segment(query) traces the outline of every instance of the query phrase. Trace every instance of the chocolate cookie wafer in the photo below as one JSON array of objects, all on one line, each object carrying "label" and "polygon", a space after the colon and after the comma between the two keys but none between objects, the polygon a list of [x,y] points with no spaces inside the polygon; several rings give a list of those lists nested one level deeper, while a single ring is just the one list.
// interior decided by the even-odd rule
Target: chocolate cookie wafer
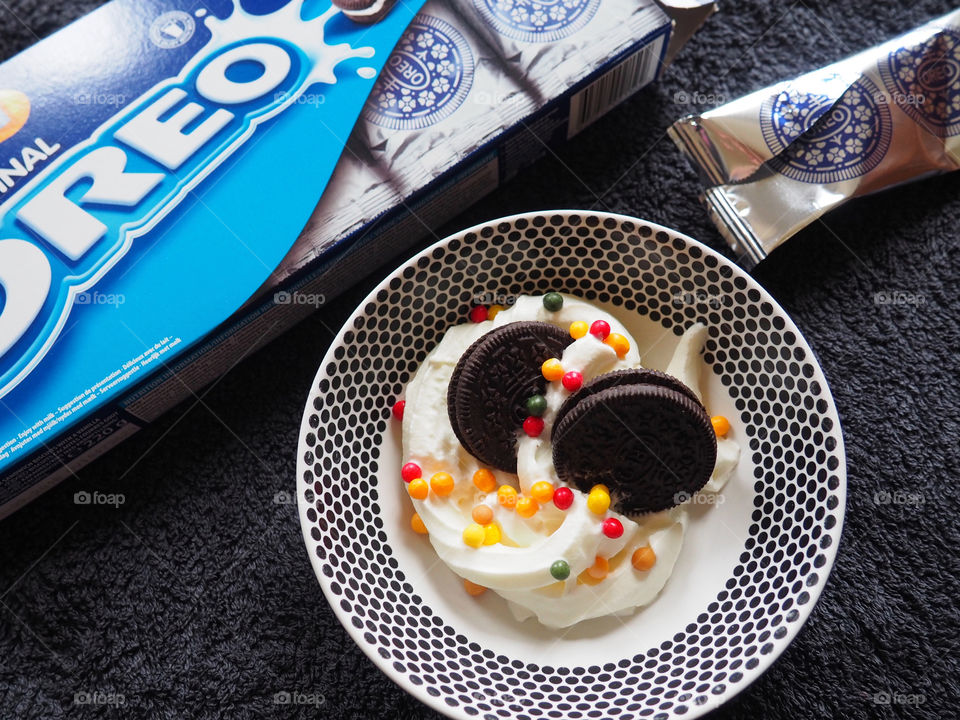
[{"label": "chocolate cookie wafer", "polygon": [[461,357],[451,377],[447,392],[448,415],[455,434],[465,449],[486,465],[509,472],[517,472],[516,449],[517,435],[526,416],[524,403],[531,395],[544,393],[545,381],[540,371],[542,363],[548,358],[560,356],[572,339],[566,332],[548,323],[523,321],[508,324],[490,331],[473,343]]}]

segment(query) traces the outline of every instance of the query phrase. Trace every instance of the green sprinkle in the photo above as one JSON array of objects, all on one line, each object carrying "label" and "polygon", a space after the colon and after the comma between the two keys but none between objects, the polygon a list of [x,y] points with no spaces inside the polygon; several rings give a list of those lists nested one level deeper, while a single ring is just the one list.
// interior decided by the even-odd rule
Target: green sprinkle
[{"label": "green sprinkle", "polygon": [[570,568],[568,563],[564,560],[557,560],[550,566],[550,572],[553,578],[559,581],[566,580],[570,574]]},{"label": "green sprinkle", "polygon": [[549,292],[543,296],[543,305],[548,311],[555,312],[561,310],[563,303],[563,296],[556,292]]},{"label": "green sprinkle", "polygon": [[546,399],[543,395],[537,394],[527,399],[526,404],[527,413],[532,416],[539,417],[543,415],[547,408],[547,403]]}]

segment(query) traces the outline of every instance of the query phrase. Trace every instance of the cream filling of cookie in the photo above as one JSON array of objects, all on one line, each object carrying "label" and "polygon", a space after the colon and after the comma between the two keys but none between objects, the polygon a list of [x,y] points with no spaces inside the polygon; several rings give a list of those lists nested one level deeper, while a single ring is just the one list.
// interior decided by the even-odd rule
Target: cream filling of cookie
[{"label": "cream filling of cookie", "polygon": [[[459,444],[447,414],[447,384],[462,354],[475,340],[493,328],[519,321],[545,321],[567,330],[573,321],[607,320],[612,330],[630,339],[630,349],[622,359],[608,346],[590,334],[571,343],[560,358],[565,371],[581,371],[585,382],[611,370],[642,367],[636,342],[617,319],[583,300],[565,295],[562,309],[554,312],[544,309],[541,297],[524,296],[490,321],[453,326],[424,361],[407,388],[403,430],[403,461],[420,464],[425,479],[442,470],[455,477],[454,491],[444,498],[431,492],[426,499],[412,502],[428,531],[430,541],[441,560],[460,576],[495,591],[508,600],[518,620],[535,615],[545,626],[565,627],[586,619],[631,611],[652,601],[667,582],[682,546],[689,511],[682,505],[660,513],[629,517],[610,510],[603,518],[588,510],[586,494],[571,486],[574,502],[565,512],[546,502],[531,519],[498,505],[496,493],[481,493],[471,480],[480,463]],[[548,383],[543,433],[533,439],[518,429],[517,474],[494,471],[499,485],[510,485],[526,495],[534,482],[545,480],[560,486],[552,461],[551,430],[558,409],[570,393],[559,382]],[[699,356],[707,329],[698,323],[686,331],[665,371],[680,379],[700,397],[699,379],[702,363]],[[489,505],[503,537],[500,543],[474,549],[463,542],[462,531],[472,522],[471,511],[480,502]],[[720,492],[739,459],[739,448],[733,440],[719,439],[716,467],[703,492]],[[650,571],[638,572],[630,562],[634,550],[649,544],[658,558]],[[609,560],[609,574],[600,582],[582,574],[593,565],[598,555]],[[602,519],[609,516],[619,519],[625,528],[621,537],[612,540],[601,532]],[[569,564],[570,576],[562,583],[551,577],[550,566],[560,558]]]}]

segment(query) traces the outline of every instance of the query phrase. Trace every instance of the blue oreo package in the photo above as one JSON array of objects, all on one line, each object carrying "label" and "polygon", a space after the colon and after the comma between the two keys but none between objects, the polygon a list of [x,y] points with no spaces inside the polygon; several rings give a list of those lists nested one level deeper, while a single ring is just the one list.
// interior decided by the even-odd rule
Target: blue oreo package
[{"label": "blue oreo package", "polygon": [[[375,24],[356,22],[325,0],[115,0],[0,65],[0,224],[0,474],[8,471],[36,450],[49,446],[79,419],[98,412],[155,370],[166,366],[242,306],[287,254],[317,204],[364,103],[389,54],[421,3],[401,2]],[[23,488],[2,486],[0,505]],[[124,420],[104,417],[107,426]]]}]

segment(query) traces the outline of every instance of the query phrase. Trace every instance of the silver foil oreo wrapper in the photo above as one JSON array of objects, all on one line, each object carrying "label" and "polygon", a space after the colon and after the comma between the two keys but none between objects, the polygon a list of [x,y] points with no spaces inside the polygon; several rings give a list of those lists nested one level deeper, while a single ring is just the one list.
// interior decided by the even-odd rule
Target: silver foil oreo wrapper
[{"label": "silver foil oreo wrapper", "polygon": [[698,171],[705,186],[703,197],[711,218],[744,265],[751,267],[765,258],[777,246],[814,220],[850,199],[924,177],[960,168],[960,9],[890,41],[829,66],[755,92],[703,114],[683,117],[668,129],[670,136]]}]

